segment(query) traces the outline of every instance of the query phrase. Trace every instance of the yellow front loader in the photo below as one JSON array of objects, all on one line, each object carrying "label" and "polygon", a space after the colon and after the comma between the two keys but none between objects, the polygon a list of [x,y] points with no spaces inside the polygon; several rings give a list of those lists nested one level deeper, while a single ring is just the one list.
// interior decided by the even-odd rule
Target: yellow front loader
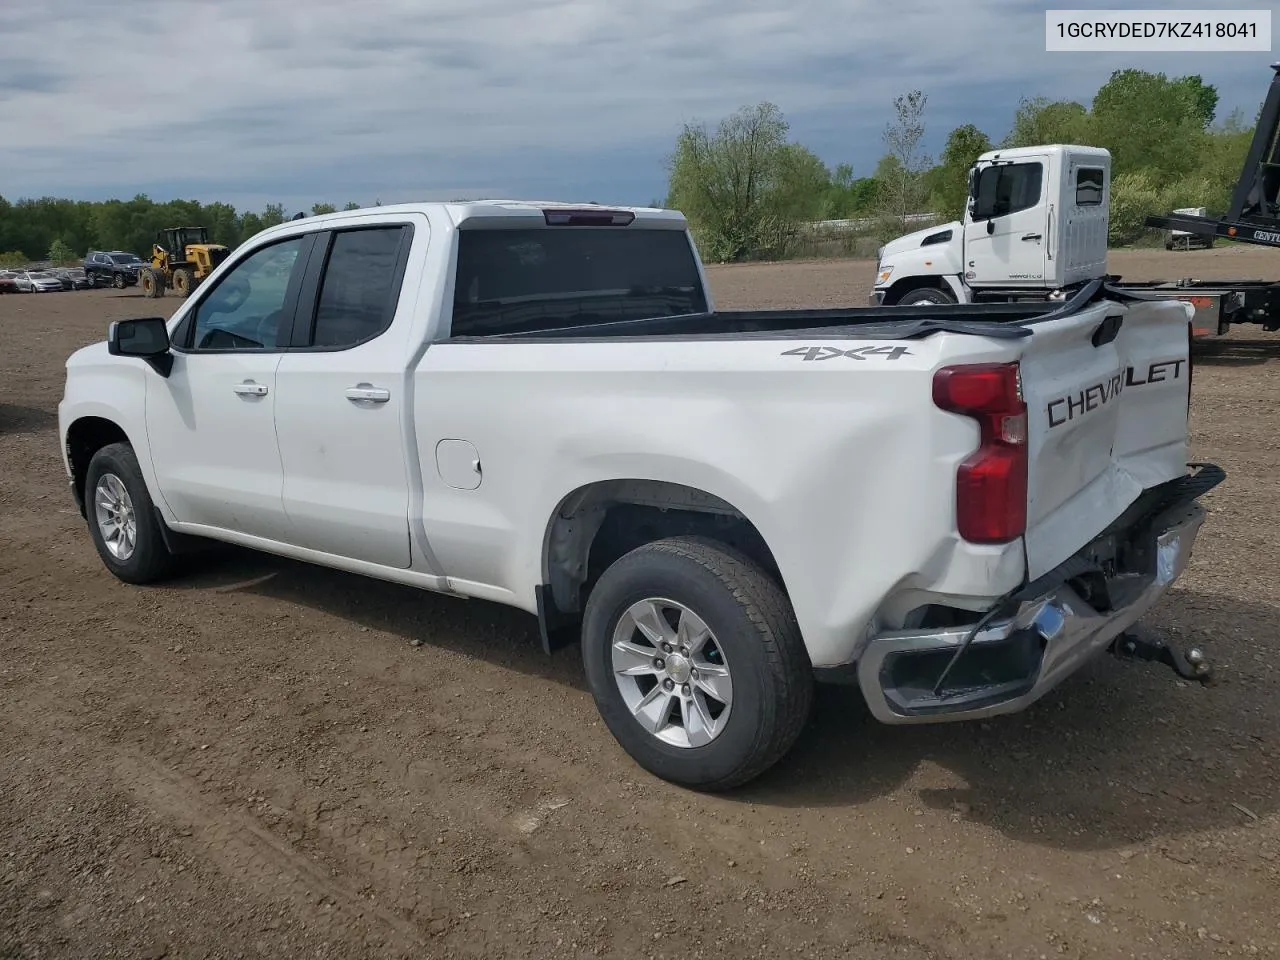
[{"label": "yellow front loader", "polygon": [[231,252],[227,246],[209,243],[206,227],[175,227],[161,230],[154,245],[150,262],[141,270],[139,280],[144,297],[162,297],[167,289],[172,289],[181,297],[186,298]]}]

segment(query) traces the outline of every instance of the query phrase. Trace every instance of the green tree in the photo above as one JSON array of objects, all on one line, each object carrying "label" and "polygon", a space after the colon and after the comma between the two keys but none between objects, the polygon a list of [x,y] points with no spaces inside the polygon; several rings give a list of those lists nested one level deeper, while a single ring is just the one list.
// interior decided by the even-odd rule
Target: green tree
[{"label": "green tree", "polygon": [[866,216],[872,209],[878,195],[879,185],[874,177],[855,177],[853,168],[850,164],[842,163],[837,166],[828,186],[820,215],[820,219],[848,219]]},{"label": "green tree", "polygon": [[268,204],[260,218],[263,229],[278,225],[286,221],[288,217],[282,204]]},{"label": "green tree", "polygon": [[343,208],[344,211],[352,211],[360,209],[360,205],[353,201],[345,204]]},{"label": "green tree", "polygon": [[1193,171],[1199,160],[1207,121],[1204,113],[1208,107],[1210,122],[1217,97],[1216,89],[1201,84],[1199,76],[1171,80],[1162,73],[1127,69],[1115,71],[1094,97],[1091,111],[1096,144],[1111,151],[1114,165],[1123,172],[1149,171],[1154,177],[1182,177]]},{"label": "green tree", "polygon": [[1173,82],[1173,87],[1183,89],[1192,101],[1194,114],[1200,119],[1203,127],[1208,128],[1213,122],[1219,102],[1219,94],[1214,86],[1205,84],[1201,76],[1196,75],[1182,77]]},{"label": "green tree", "polygon": [[200,222],[208,228],[211,241],[231,247],[237,246],[242,240],[240,220],[234,207],[226,203],[216,202],[204,206]]},{"label": "green tree", "polygon": [[311,215],[317,216],[336,212],[336,208],[334,205],[326,203],[315,203],[311,209]]},{"label": "green tree", "polygon": [[721,121],[713,132],[705,125],[685,125],[668,160],[669,179],[667,205],[683,211],[707,259],[723,262],[758,256],[784,256],[803,221],[813,219],[821,208],[822,193],[830,183],[830,176],[819,159],[808,150],[787,140],[789,125],[776,105],[765,101],[753,107],[743,107]]},{"label": "green tree", "polygon": [[984,132],[972,124],[966,124],[954,129],[949,135],[938,166],[931,170],[928,178],[933,209],[946,220],[960,219],[964,211],[968,193],[968,172],[979,156],[992,149],[991,141]]},{"label": "green tree", "polygon": [[1011,131],[1001,144],[1005,148],[1050,144],[1094,145],[1089,113],[1083,105],[1073,101],[1053,101],[1042,97],[1022,99],[1019,104]]},{"label": "green tree", "polygon": [[63,264],[79,259],[76,253],[63,239],[59,238],[53,241],[46,255],[47,259],[57,264]]},{"label": "green tree", "polygon": [[893,98],[894,119],[884,128],[883,139],[888,151],[877,170],[876,179],[880,185],[877,212],[882,224],[881,231],[890,235],[900,233],[906,228],[907,215],[924,212],[927,199],[923,176],[932,163],[922,149],[925,126],[923,117],[928,96],[918,89]]}]

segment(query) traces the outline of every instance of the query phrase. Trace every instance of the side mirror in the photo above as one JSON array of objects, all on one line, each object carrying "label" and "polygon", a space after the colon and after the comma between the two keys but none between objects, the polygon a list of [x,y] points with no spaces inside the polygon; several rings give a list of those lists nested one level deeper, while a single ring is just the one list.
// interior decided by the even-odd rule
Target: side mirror
[{"label": "side mirror", "polygon": [[111,355],[136,357],[144,360],[163,377],[168,377],[172,369],[173,357],[170,351],[170,342],[165,318],[128,319],[112,322],[109,327],[107,341],[108,351]]},{"label": "side mirror", "polygon": [[988,235],[994,234],[995,229],[994,214],[992,218],[988,218],[986,226],[986,231]]}]

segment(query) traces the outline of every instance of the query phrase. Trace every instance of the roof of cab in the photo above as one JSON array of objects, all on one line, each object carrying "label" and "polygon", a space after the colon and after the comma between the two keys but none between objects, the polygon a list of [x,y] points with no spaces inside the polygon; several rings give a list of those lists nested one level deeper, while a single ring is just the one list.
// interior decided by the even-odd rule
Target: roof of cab
[{"label": "roof of cab", "polygon": [[386,215],[443,212],[456,224],[476,218],[528,219],[542,221],[546,210],[589,210],[627,212],[633,213],[637,221],[665,221],[668,226],[674,221],[684,226],[686,218],[679,211],[661,208],[580,202],[506,199],[482,199],[444,202],[413,202],[356,209],[303,217],[296,221],[285,221],[283,225],[296,222],[321,223],[335,222],[371,214]]},{"label": "roof of cab", "polygon": [[1072,144],[1055,143],[1020,147],[997,149],[985,152],[977,159],[981,161],[1000,159],[1017,159],[1022,157],[1042,155],[1049,153],[1062,153],[1101,158],[1105,156],[1109,157],[1109,152],[1104,148]]}]

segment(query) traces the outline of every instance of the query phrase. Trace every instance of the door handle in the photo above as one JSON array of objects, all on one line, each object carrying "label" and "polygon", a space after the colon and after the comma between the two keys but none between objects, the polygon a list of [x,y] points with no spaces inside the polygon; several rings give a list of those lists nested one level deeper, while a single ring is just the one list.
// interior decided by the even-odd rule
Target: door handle
[{"label": "door handle", "polygon": [[234,385],[233,389],[236,394],[250,396],[265,396],[268,392],[268,388],[266,385],[257,383],[253,381],[244,381],[244,382]]},{"label": "door handle", "polygon": [[1023,235],[1021,239],[1025,241],[1029,241],[1033,240],[1038,241],[1042,239],[1042,234],[1038,233],[1029,233]]},{"label": "door handle", "polygon": [[379,388],[366,385],[360,385],[346,389],[345,396],[353,402],[361,402],[384,403],[390,400],[390,391],[384,388]]}]

